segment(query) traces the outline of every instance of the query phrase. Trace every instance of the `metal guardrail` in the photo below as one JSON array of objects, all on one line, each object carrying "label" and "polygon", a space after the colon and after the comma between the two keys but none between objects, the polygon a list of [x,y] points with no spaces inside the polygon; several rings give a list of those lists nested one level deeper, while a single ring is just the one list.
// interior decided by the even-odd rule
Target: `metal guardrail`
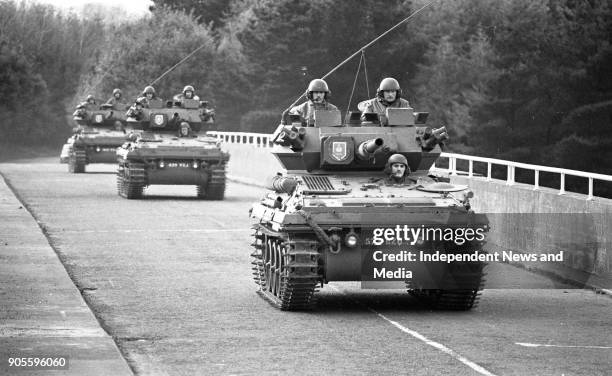
[{"label": "metal guardrail", "polygon": [[258,147],[267,148],[272,148],[272,135],[270,134],[253,133],[243,132],[228,132],[214,131],[210,131],[206,133],[211,135],[221,140],[226,143],[235,144],[239,144],[250,145]]},{"label": "metal guardrail", "polygon": [[538,190],[540,187],[539,182],[540,172],[546,172],[560,174],[560,185],[558,194],[562,195],[566,193],[565,180],[566,176],[574,176],[588,179],[588,190],[587,199],[592,200],[594,196],[593,193],[593,184],[594,180],[612,182],[612,176],[575,170],[528,164],[504,160],[450,153],[442,153],[441,158],[448,158],[448,169],[441,169],[434,164],[435,169],[444,170],[453,175],[458,175],[457,164],[457,160],[464,160],[468,161],[468,166],[467,177],[473,177],[474,162],[487,163],[487,172],[484,177],[487,181],[500,180],[491,178],[491,173],[492,165],[506,166],[507,172],[506,185],[515,185],[515,172],[516,168],[534,171],[534,179],[533,190]]},{"label": "metal guardrail", "polygon": [[[457,175],[461,172],[466,173],[469,178],[475,177],[474,172],[474,162],[487,163],[487,174],[481,177],[487,181],[500,180],[491,178],[492,165],[506,166],[507,170],[506,185],[515,185],[515,172],[516,168],[534,171],[534,179],[533,190],[540,190],[539,178],[541,172],[555,173],[560,175],[560,185],[558,195],[566,194],[565,177],[570,176],[580,177],[588,179],[588,190],[587,199],[591,201],[594,197],[593,192],[593,184],[595,180],[612,182],[612,175],[607,175],[567,169],[528,164],[498,159],[473,156],[450,153],[441,153],[440,157],[448,159],[448,168],[441,168],[435,165],[431,167],[441,171],[445,171],[452,175]],[[257,147],[266,148],[272,147],[271,139],[272,135],[268,134],[241,132],[229,132],[211,131],[210,134],[226,143],[250,145]],[[461,171],[457,169],[457,160],[463,160],[468,161],[468,171]]]}]

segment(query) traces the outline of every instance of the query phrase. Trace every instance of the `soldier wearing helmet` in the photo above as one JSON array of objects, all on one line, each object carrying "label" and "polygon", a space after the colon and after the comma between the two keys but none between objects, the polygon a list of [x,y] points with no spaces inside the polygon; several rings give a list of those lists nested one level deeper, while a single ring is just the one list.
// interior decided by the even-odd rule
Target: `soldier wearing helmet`
[{"label": "soldier wearing helmet", "polygon": [[145,99],[143,103],[145,108],[162,108],[164,103],[162,99],[157,96],[155,89],[151,86],[148,86],[143,90],[141,99]]},{"label": "soldier wearing helmet", "polygon": [[392,154],[389,158],[386,164],[384,171],[388,176],[385,180],[386,185],[398,185],[405,184],[406,178],[411,172],[408,162],[405,156],[401,154]]},{"label": "soldier wearing helmet", "polygon": [[82,119],[89,119],[89,111],[94,111],[99,109],[99,108],[93,95],[88,95],[84,101],[78,104],[74,113],[73,114],[74,117],[78,117]]},{"label": "soldier wearing helmet", "polygon": [[[397,80],[393,78],[387,77],[382,80],[377,91],[377,97],[360,103],[358,106],[363,113],[378,113],[381,125],[386,125],[385,113],[387,108],[407,108],[411,106],[408,101],[402,98],[402,91]],[[365,115],[362,115],[362,119],[364,119]]]},{"label": "soldier wearing helmet", "polygon": [[128,108],[128,102],[124,99],[122,95],[122,91],[118,88],[113,89],[113,96],[105,103],[112,105],[114,110],[124,110]]},{"label": "soldier wearing helmet", "polygon": [[190,85],[186,85],[188,86],[185,86],[182,92],[182,93],[175,95],[173,98],[174,101],[181,101],[185,99],[187,99],[200,100],[200,99],[195,93],[194,87]]},{"label": "soldier wearing helmet", "polygon": [[139,120],[142,116],[143,108],[145,108],[147,104],[147,99],[144,97],[139,97],[134,103],[128,110],[125,115],[129,118],[134,118]]},{"label": "soldier wearing helmet", "polygon": [[78,104],[74,113],[73,112],[73,116],[78,118],[85,119],[88,117],[86,108],[87,102],[83,102],[79,104]]},{"label": "soldier wearing helmet", "polygon": [[314,125],[314,114],[315,110],[339,110],[336,106],[328,102],[329,97],[331,93],[326,82],[321,79],[315,79],[310,82],[306,92],[307,101],[299,105],[292,108],[289,113],[298,115],[309,125]]},{"label": "soldier wearing helmet", "polygon": [[80,104],[83,105],[85,109],[89,111],[98,110],[99,108],[98,104],[97,104],[95,99],[94,96],[90,94],[90,95],[87,96],[85,101]]}]

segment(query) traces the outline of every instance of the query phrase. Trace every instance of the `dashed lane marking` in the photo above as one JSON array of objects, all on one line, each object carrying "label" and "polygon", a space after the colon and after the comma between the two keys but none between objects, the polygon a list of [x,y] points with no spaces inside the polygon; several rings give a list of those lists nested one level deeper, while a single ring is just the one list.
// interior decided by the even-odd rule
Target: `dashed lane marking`
[{"label": "dashed lane marking", "polygon": [[[403,332],[439,350],[466,365],[481,375],[490,376],[494,376],[496,375],[476,363],[459,354],[453,350],[438,342],[434,341],[415,331],[402,325],[397,322],[390,319],[384,315],[371,308],[366,306],[368,310],[397,328]],[[345,295],[345,292],[332,285],[328,285],[333,289]]]},{"label": "dashed lane marking", "polygon": [[546,344],[542,344],[524,343],[516,342],[515,344],[520,346],[527,347],[545,347],[566,348],[574,348],[595,349],[612,349],[612,346],[601,346],[579,345],[562,345]]}]

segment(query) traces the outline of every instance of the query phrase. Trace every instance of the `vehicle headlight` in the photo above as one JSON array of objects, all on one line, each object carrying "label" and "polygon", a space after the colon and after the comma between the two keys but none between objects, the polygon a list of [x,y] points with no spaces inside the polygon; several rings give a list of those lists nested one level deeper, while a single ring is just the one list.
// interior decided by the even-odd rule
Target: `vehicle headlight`
[{"label": "vehicle headlight", "polygon": [[357,234],[351,231],[351,232],[346,235],[345,239],[345,243],[349,248],[353,248],[357,246],[359,241]]},{"label": "vehicle headlight", "polygon": [[165,166],[165,162],[162,160],[160,160],[158,166],[159,164],[159,168],[164,168]]},{"label": "vehicle headlight", "polygon": [[102,149],[98,146],[96,146],[95,150],[97,151],[95,152],[100,152],[101,150]]}]

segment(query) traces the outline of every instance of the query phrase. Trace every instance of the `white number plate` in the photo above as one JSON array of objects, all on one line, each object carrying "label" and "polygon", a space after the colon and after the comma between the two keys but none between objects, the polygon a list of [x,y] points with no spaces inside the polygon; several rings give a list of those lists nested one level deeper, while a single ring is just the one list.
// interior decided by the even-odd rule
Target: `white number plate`
[{"label": "white number plate", "polygon": [[190,164],[186,162],[169,162],[167,165],[167,167],[174,168],[180,168],[178,167],[189,168],[190,166]]}]

